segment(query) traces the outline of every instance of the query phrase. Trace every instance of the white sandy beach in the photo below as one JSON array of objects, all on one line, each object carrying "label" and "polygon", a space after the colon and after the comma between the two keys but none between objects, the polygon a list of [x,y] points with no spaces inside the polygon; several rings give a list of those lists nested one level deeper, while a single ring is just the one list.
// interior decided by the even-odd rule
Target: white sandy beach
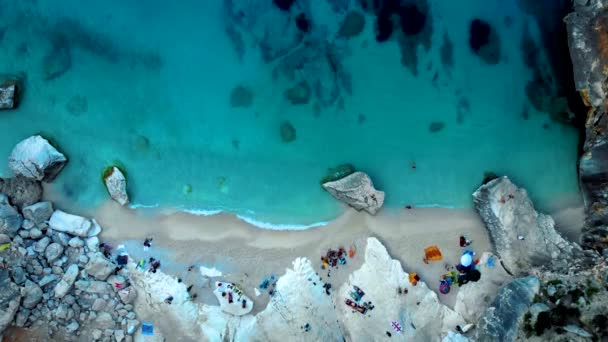
[{"label": "white sandy beach", "polygon": [[[357,254],[346,266],[331,270],[330,279],[320,267],[320,257],[330,248],[355,246],[358,251],[363,251],[367,237],[376,237],[385,245],[392,257],[400,261],[407,272],[415,272],[438,294],[439,277],[445,270],[445,266],[457,264],[462,251],[458,244],[461,233],[474,242],[470,247],[479,255],[485,251],[491,251],[491,245],[485,227],[476,212],[471,209],[421,208],[394,210],[384,209],[375,217],[346,207],[344,214],[325,226],[301,231],[281,231],[262,229],[251,225],[229,214],[220,214],[209,216],[200,216],[179,212],[168,212],[152,214],[148,211],[126,209],[109,200],[97,209],[84,213],[95,218],[103,227],[102,239],[117,244],[128,240],[143,241],[145,237],[154,237],[154,243],[150,255],[154,255],[154,248],[167,251],[175,263],[183,264],[183,270],[170,269],[165,272],[197,284],[199,275],[185,272],[188,265],[223,265],[224,280],[240,283],[255,301],[254,313],[263,309],[269,298],[265,295],[255,298],[253,289],[269,274],[282,275],[296,257],[306,257],[318,264],[319,273],[325,281],[338,285],[342,284],[351,272],[358,269],[362,259]],[[562,233],[576,238],[582,224],[581,208],[567,208],[553,214]],[[443,255],[443,261],[427,264],[423,263],[424,247],[437,244]],[[453,308],[456,290],[447,295],[439,295],[442,302]],[[201,300],[215,304],[208,288],[200,293]]]}]

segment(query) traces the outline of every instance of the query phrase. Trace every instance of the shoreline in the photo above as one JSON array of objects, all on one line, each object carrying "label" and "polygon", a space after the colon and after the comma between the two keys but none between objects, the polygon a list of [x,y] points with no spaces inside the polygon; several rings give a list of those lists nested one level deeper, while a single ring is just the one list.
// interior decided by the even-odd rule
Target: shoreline
[{"label": "shoreline", "polygon": [[[231,214],[223,213],[207,216],[199,216],[184,212],[134,210],[122,207],[110,200],[87,214],[96,219],[103,228],[102,239],[113,244],[127,244],[137,258],[162,255],[166,268],[162,271],[196,285],[203,280],[201,276],[186,271],[187,265],[214,267],[225,273],[220,279],[241,284],[255,303],[254,313],[265,308],[269,296],[254,297],[253,290],[263,279],[271,274],[281,276],[297,257],[309,258],[324,281],[337,284],[343,284],[351,272],[360,266],[360,257],[349,261],[344,272],[333,268],[330,277],[320,267],[320,257],[330,248],[353,247],[358,251],[363,251],[368,237],[376,237],[387,249],[393,258],[400,261],[407,272],[416,272],[439,297],[442,303],[454,307],[457,290],[445,295],[438,293],[438,281],[446,265],[457,264],[462,251],[457,240],[462,233],[474,242],[470,248],[480,256],[484,252],[493,250],[486,228],[476,211],[472,209],[418,208],[400,211],[384,210],[373,216],[347,208],[344,213],[324,226],[302,230],[283,230],[261,229]],[[569,236],[580,235],[578,212],[582,212],[582,208],[571,208],[554,215],[560,232]],[[428,264],[423,263],[424,248],[436,244],[443,253],[443,261]],[[145,237],[154,237],[153,248],[146,254],[139,250]],[[209,304],[215,304],[214,299],[210,294],[201,293],[200,300]]]},{"label": "shoreline", "polygon": [[[241,213],[218,209],[196,209],[176,207],[164,207],[159,204],[149,205],[135,203],[127,205],[129,210],[154,216],[167,216],[182,213],[198,217],[208,217],[217,215],[232,216],[256,228],[274,231],[301,231],[328,226],[352,208],[340,202],[341,210],[335,218],[305,224],[295,223],[280,223],[265,221]],[[546,211],[535,208],[540,212],[550,215],[555,219],[557,226],[567,226],[562,233],[567,234],[569,238],[578,237],[577,228],[582,228],[584,217],[583,204],[580,191],[575,197],[571,194],[555,200],[547,206],[550,210]],[[93,215],[97,209],[105,204],[90,207],[86,207],[70,201],[55,190],[53,184],[44,184],[45,199],[61,205],[71,212]],[[439,209],[462,211],[475,211],[474,207],[439,206],[441,205],[417,205],[410,209],[391,207],[384,207],[381,211],[399,215],[401,211]]]}]

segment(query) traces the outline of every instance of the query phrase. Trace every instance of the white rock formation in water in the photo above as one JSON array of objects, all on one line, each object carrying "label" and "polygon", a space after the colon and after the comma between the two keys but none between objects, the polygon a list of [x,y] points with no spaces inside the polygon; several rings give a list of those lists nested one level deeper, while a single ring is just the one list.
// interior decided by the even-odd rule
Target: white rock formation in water
[{"label": "white rock formation in water", "polygon": [[118,203],[123,206],[129,203],[129,200],[126,188],[127,183],[124,175],[116,166],[112,166],[104,176],[104,183],[111,198]]},{"label": "white rock formation in water", "polygon": [[49,182],[53,180],[65,165],[67,161],[66,157],[52,146],[47,140],[37,134],[28,138],[18,143],[14,148],[9,157],[9,167],[14,174],[41,181],[45,181]]},{"label": "white rock formation in water", "polygon": [[512,274],[517,275],[526,274],[532,267],[545,265],[557,269],[567,269],[573,260],[581,261],[584,254],[581,248],[578,244],[565,240],[555,229],[555,221],[548,215],[537,213],[525,189],[517,187],[506,177],[500,177],[481,186],[473,195],[475,206],[487,228],[497,254],[498,254],[505,269]]},{"label": "white rock formation in water", "polygon": [[358,210],[364,210],[373,216],[383,205],[385,195],[383,191],[379,191],[374,188],[371,178],[366,174],[362,172],[355,172],[347,176],[338,180],[324,183],[323,188],[329,192],[332,196],[341,201]]}]

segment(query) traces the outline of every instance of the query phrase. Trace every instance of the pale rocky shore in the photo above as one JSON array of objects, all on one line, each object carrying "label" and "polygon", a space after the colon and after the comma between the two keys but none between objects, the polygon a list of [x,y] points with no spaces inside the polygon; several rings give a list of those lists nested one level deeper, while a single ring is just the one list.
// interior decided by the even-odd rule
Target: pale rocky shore
[{"label": "pale rocky shore", "polygon": [[[146,215],[120,205],[128,197],[122,186],[107,187],[114,200],[91,212],[76,216],[54,207],[51,202],[41,202],[40,176],[18,178],[34,190],[8,192],[3,205],[3,242],[10,244],[1,254],[8,267],[4,273],[3,326],[14,325],[6,332],[9,338],[18,339],[31,335],[61,340],[235,340],[367,341],[374,340],[487,341],[525,339],[544,312],[578,324],[564,324],[565,340],[598,333],[596,319],[601,314],[606,295],[605,263],[596,252],[583,251],[578,245],[563,238],[555,229],[553,218],[536,212],[526,192],[504,177],[488,181],[472,196],[478,212],[444,209],[404,209],[399,213],[380,211],[373,217],[363,210],[347,209],[345,214],[325,227],[300,232],[259,230],[229,215],[198,217],[182,213]],[[474,241],[472,247],[480,256],[481,281],[468,283],[446,295],[438,294],[439,279],[448,266],[457,264],[462,251],[457,242],[461,233]],[[235,283],[253,308],[242,311],[213,295],[217,283]],[[330,270],[321,269],[319,259],[329,248],[353,248],[356,252],[346,263]],[[156,272],[137,267],[140,242],[149,235],[155,238],[152,246],[143,256],[168,255]],[[121,254],[132,253],[125,268],[113,275],[117,254],[105,256],[98,251],[100,239],[112,246],[129,245]],[[356,286],[362,289],[372,308],[364,314],[351,310],[344,302]],[[29,158],[30,153],[51,149],[51,145],[22,152],[21,159],[36,165],[42,176],[46,166],[57,167],[44,158]],[[348,182],[349,193],[349,198],[376,194],[368,177],[359,177],[368,185],[356,186]],[[275,294],[255,295],[260,282],[271,274],[277,274]],[[422,261],[425,246],[439,245],[444,261],[426,264]],[[577,290],[584,294],[567,300],[567,307],[589,317],[576,322],[560,300],[552,302],[551,296],[571,297]],[[186,271],[189,266],[217,266],[223,276],[210,278],[196,271]],[[154,336],[143,336],[139,327],[142,321],[155,324]],[[597,274],[581,282],[567,272]],[[411,272],[422,278],[415,287],[408,279]],[[537,305],[534,318],[526,316],[532,304]],[[42,154],[60,160],[56,150]],[[462,335],[457,327],[474,327]],[[52,187],[47,187],[47,200],[53,197]],[[17,173],[22,162],[11,168]],[[15,189],[3,186],[2,191]],[[3,184],[16,181],[5,179]]]},{"label": "pale rocky shore", "polygon": [[[347,204],[343,215],[323,227],[302,231],[273,231],[257,229],[228,214],[200,217],[182,213],[128,209],[128,180],[118,167],[110,165],[103,178],[110,200],[94,210],[82,209],[58,196],[51,183],[68,161],[59,147],[36,135],[18,144],[7,160],[14,177],[0,179],[0,331],[7,340],[148,341],[466,341],[604,341],[608,339],[607,180],[605,88],[606,1],[582,0],[575,2],[576,12],[567,18],[577,86],[588,103],[588,113],[580,174],[585,201],[585,223],[568,220],[568,214],[553,216],[537,211],[526,190],[504,176],[487,178],[471,196],[475,210],[417,208],[394,211],[382,209],[385,192],[375,189],[369,175],[354,171],[323,183],[330,194]],[[348,72],[329,58],[341,52],[338,45],[311,41],[312,49],[300,49],[301,38],[297,30],[266,35],[267,29],[279,30],[240,13],[240,4],[258,4],[262,2],[226,2],[232,4],[228,14],[242,27],[258,34],[265,60],[277,61],[278,76],[292,64],[302,65],[302,74],[292,75],[293,81],[315,84],[314,95],[323,106],[336,102],[339,92],[349,92]],[[461,234],[474,242],[467,248],[475,251],[481,278],[440,294],[439,277],[459,262],[463,250],[458,243]],[[321,256],[339,246],[355,252],[335,267],[321,269]],[[17,88],[10,84],[0,93],[2,108],[14,108]],[[345,302],[359,287],[366,312],[353,311]],[[423,260],[425,246],[439,246],[443,260],[426,264]],[[150,257],[161,258],[162,266],[140,268],[137,263]],[[272,19],[290,21],[275,8],[265,12]],[[275,274],[270,286],[274,295],[260,288],[261,281]],[[155,324],[152,337],[142,334],[142,322]],[[313,35],[345,35],[343,26]],[[233,31],[233,44],[243,44],[238,31]],[[150,249],[141,248],[143,240],[152,237]],[[415,273],[421,278],[415,286],[408,279]],[[126,258],[126,266],[120,270],[117,262]],[[102,242],[114,248],[105,251]],[[209,268],[218,268],[211,277]],[[318,73],[309,70],[332,70]]]}]

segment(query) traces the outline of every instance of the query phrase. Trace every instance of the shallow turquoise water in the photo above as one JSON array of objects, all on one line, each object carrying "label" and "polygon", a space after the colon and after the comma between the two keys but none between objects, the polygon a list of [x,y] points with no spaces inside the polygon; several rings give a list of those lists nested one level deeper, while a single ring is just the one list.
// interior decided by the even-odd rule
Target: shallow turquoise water
[{"label": "shallow turquoise water", "polygon": [[[470,5],[457,7],[450,1],[431,1],[434,30],[430,52],[420,53],[419,74],[414,76],[400,64],[399,48],[395,42],[376,43],[370,16],[361,35],[342,42],[348,52],[341,61],[352,77],[352,95],[342,92],[341,100],[315,114],[314,103],[294,107],[281,96],[289,84],[273,78],[273,64],[264,64],[255,43],[248,42],[241,62],[226,34],[221,1],[182,1],[178,4],[162,1],[35,1],[0,1],[3,37],[0,46],[1,73],[26,73],[24,100],[18,110],[0,113],[0,155],[8,155],[16,142],[39,131],[53,139],[71,160],[56,182],[59,190],[81,205],[94,205],[108,198],[99,178],[104,166],[117,161],[127,168],[131,198],[135,204],[168,206],[182,209],[227,210],[262,221],[287,224],[309,224],[334,218],[341,206],[318,186],[327,168],[347,162],[370,174],[378,188],[387,191],[386,206],[396,208],[409,204],[420,206],[471,207],[471,196],[486,171],[509,175],[515,182],[527,188],[539,207],[548,209],[559,203],[579,200],[576,179],[577,132],[574,128],[552,122],[547,114],[529,109],[529,119],[522,118],[522,109],[526,105],[525,84],[533,76],[522,60],[520,46],[523,27],[527,25],[537,38],[535,20],[521,12],[514,1],[469,1]],[[477,16],[495,25],[502,40],[502,57],[499,65],[486,65],[469,51],[468,24]],[[71,68],[57,79],[45,80],[42,64],[51,43],[57,36],[65,37],[71,57]],[[249,108],[232,108],[229,101],[232,88],[242,83],[253,90],[253,102]],[[454,46],[454,65],[449,75],[441,64],[439,52],[444,32],[448,32]],[[296,141],[286,144],[280,141],[279,124],[288,119],[298,131]],[[470,109],[458,123],[457,107],[463,96],[469,103]],[[446,124],[440,132],[430,133],[428,125],[434,121]],[[183,191],[187,184],[193,189],[190,193]]]}]

